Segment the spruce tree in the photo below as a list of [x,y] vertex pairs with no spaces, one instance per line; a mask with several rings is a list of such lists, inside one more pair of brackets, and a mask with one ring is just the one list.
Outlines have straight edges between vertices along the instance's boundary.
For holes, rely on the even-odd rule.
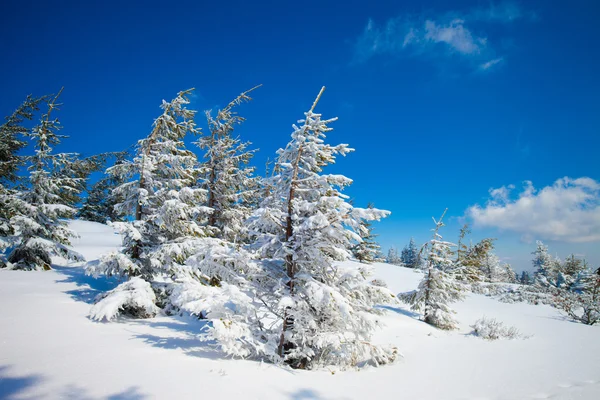
[[393,247],[392,247],[388,250],[388,254],[386,258],[386,262],[390,264],[397,265],[402,265],[402,262],[398,254],[398,252],[397,248]]
[[461,286],[453,279],[455,264],[452,258],[452,251],[453,243],[443,241],[439,231],[444,225],[443,218],[447,209],[438,221],[434,220],[435,226],[433,237],[424,249],[427,255],[425,260],[427,267],[425,274],[419,285],[417,290],[399,295],[400,300],[410,304],[412,309],[423,313],[423,319],[427,323],[441,329],[457,329],[457,322],[452,315],[456,313],[450,308],[449,304],[462,299]]
[[88,271],[92,275],[104,274],[108,275],[139,276],[150,282],[156,274],[165,273],[176,260],[182,260],[191,255],[192,249],[185,254],[167,256],[165,265],[155,255],[163,244],[188,236],[207,236],[206,230],[201,226],[207,215],[203,207],[207,191],[191,188],[196,178],[197,159],[193,153],[185,148],[183,140],[186,136],[198,133],[194,120],[195,112],[185,107],[189,102],[187,97],[193,89],[179,93],[171,102],[163,101],[161,107],[164,112],[155,120],[151,134],[138,142],[136,155],[132,161],[123,161],[106,170],[108,174],[118,181],[126,182],[112,190],[112,194],[121,201],[114,207],[116,214],[131,216],[133,220],[129,222],[116,222],[112,225],[123,234],[123,250],[104,256],[99,264],[89,266]]
[[409,244],[402,250],[401,255],[401,261],[405,267],[412,268],[418,268],[421,262],[420,257],[419,251],[417,248],[413,238],[411,237]]
[[600,274],[592,272],[594,270],[587,269],[580,271],[578,280],[572,286],[572,290],[560,290],[560,294],[556,299],[556,305],[567,313],[572,319],[588,325],[593,325],[600,322]]
[[396,352],[370,343],[371,333],[377,325],[375,304],[392,301],[393,297],[385,288],[371,284],[367,281],[368,270],[355,266],[340,265],[335,262],[346,260],[350,257],[348,249],[352,240],[359,240],[357,233],[361,220],[374,220],[387,216],[389,212],[372,208],[363,209],[351,207],[341,189],[353,182],[342,175],[322,173],[324,167],[335,162],[336,155],[345,155],[353,150],[345,144],[331,146],[324,142],[326,133],[332,130],[328,125],[337,119],[324,119],[313,111],[322,94],[324,87],[310,109],[294,128],[291,140],[285,148],[279,150],[274,175],[271,179],[272,191],[249,221],[251,231],[257,241],[257,250],[270,270],[268,281],[271,286],[260,291],[260,298],[279,318],[280,323],[270,332],[276,339],[276,351],[279,357],[296,368],[309,368],[321,364],[352,365],[364,361],[383,363],[393,359]]
[[16,198],[17,191],[12,187],[18,180],[17,170],[25,163],[25,158],[18,153],[28,144],[24,139],[28,134],[28,128],[24,125],[26,121],[33,120],[35,112],[39,110],[39,104],[46,100],[46,97],[35,98],[30,95],[25,100],[10,116],[5,117],[5,121],[0,127],[0,250],[3,250],[10,245],[9,241],[7,237],[14,233],[13,228],[9,221],[15,212]]
[[76,161],[76,155],[61,153],[53,154],[52,146],[60,143],[60,139],[66,137],[58,134],[61,127],[59,121],[51,114],[61,105],[56,102],[62,92],[62,88],[57,95],[47,102],[48,110],[42,117],[39,125],[35,126],[28,135],[35,142],[35,155],[26,158],[29,163],[29,186],[18,193],[13,204],[14,213],[10,220],[13,230],[19,233],[19,242],[7,258],[12,268],[32,270],[37,269],[51,270],[51,256],[59,256],[73,260],[81,260],[82,256],[67,247],[70,243],[69,239],[75,236],[74,232],[69,230],[64,219],[73,217],[76,211],[71,205],[66,204],[64,193],[68,192],[77,195],[80,189],[80,179],[52,173]]
[[244,223],[257,204],[260,194],[260,184],[259,179],[253,176],[254,168],[248,165],[255,152],[248,150],[251,142],[243,142],[238,138],[233,136],[234,127],[243,122],[244,118],[238,115],[233,109],[237,105],[251,100],[249,93],[256,89],[259,85],[241,94],[224,108],[218,111],[216,117],[212,116],[210,111],[206,112],[210,134],[203,136],[196,142],[197,146],[205,151],[204,156],[205,160],[199,167],[200,186],[207,191],[208,200],[207,207],[211,210],[207,224],[213,231],[215,236],[231,242],[246,242]]
[[[352,247],[352,253],[357,260],[364,263],[371,263],[375,261],[380,248],[375,239],[376,235],[372,234],[372,224],[368,221],[362,220],[359,225],[358,232],[360,237],[360,241]],[[370,202],[367,207],[371,209],[375,207]]]

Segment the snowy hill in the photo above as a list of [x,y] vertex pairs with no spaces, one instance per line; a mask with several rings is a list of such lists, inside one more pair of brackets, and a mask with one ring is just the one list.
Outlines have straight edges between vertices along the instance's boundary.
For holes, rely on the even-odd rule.
[[[66,265],[57,260],[55,270],[47,272],[0,271],[0,399],[98,399],[177,399],[198,398],[289,399],[361,399],[384,398],[425,399],[600,399],[600,327],[572,323],[551,307],[522,304],[505,304],[481,295],[469,295],[464,302],[455,304],[461,329],[453,332],[440,331],[425,324],[405,306],[389,307],[384,316],[386,327],[376,335],[376,341],[394,344],[403,356],[396,364],[377,368],[371,367],[358,371],[299,371],[259,362],[226,358],[208,344],[197,340],[197,334],[205,323],[191,318],[163,317],[112,323],[94,323],[87,317],[91,303],[97,294],[115,286],[117,281],[84,276],[82,265]],[[120,245],[120,239],[110,227],[91,222],[75,221],[71,225],[82,237],[73,241],[74,248],[90,260]],[[529,339],[486,341],[472,335],[471,325],[482,316],[493,317],[518,328]],[[385,281],[395,293],[415,289],[421,277],[419,272],[387,264],[373,264],[375,276]]]

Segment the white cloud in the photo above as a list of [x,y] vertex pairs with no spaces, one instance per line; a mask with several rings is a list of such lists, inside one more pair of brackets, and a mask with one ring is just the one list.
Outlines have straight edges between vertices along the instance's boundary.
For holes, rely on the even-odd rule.
[[445,43],[453,50],[463,54],[479,53],[486,44],[487,39],[482,37],[474,37],[470,30],[464,26],[464,20],[458,19],[454,19],[448,24],[439,24],[434,21],[429,20],[425,21],[424,29],[425,29],[424,39],[436,43]]
[[453,11],[438,15],[402,16],[391,18],[381,24],[369,19],[365,28],[355,43],[354,62],[363,62],[377,55],[391,55],[395,56],[412,55],[439,55],[444,56],[459,55],[461,59],[472,63],[473,69],[488,70],[504,61],[504,57],[498,57],[489,40],[485,31],[492,22],[507,24],[518,19],[522,18],[526,15],[516,3],[505,3],[498,4],[490,3],[489,7],[473,9],[464,11]]
[[490,190],[490,198],[484,207],[477,205],[467,208],[466,215],[473,220],[475,226],[496,228],[505,231],[520,233],[523,240],[530,241],[534,239],[551,240],[566,242],[593,242],[600,241],[600,183],[588,177],[573,179],[566,177],[556,181],[552,186],[547,186],[539,190],[535,189],[531,181],[525,181],[523,191],[515,198],[510,196],[514,188],[512,185]]
[[480,65],[480,70],[485,71],[486,71],[503,61],[503,57],[501,57],[499,58],[493,59],[481,64]]

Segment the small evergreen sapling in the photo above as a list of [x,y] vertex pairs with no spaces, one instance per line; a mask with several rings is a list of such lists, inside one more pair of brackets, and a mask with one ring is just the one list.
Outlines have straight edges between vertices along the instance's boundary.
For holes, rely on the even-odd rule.
[[401,255],[401,261],[405,267],[410,268],[419,268],[421,263],[420,255],[413,238],[411,237],[409,244],[402,250]]
[[457,322],[453,317],[454,312],[448,305],[462,299],[461,287],[454,279],[454,262],[451,249],[455,245],[449,242],[443,241],[439,231],[444,225],[442,221],[447,209],[438,221],[434,220],[435,226],[433,237],[424,249],[427,255],[425,260],[427,267],[425,274],[419,285],[417,290],[399,295],[399,299],[411,305],[413,310],[423,312],[423,318],[425,322],[441,329],[457,329]]
[[[359,225],[358,232],[360,237],[360,241],[352,247],[352,253],[357,260],[364,263],[371,263],[375,261],[380,248],[379,244],[375,241],[376,235],[372,233],[372,224],[368,221],[362,220]],[[374,208],[373,204],[368,204],[368,208]]]

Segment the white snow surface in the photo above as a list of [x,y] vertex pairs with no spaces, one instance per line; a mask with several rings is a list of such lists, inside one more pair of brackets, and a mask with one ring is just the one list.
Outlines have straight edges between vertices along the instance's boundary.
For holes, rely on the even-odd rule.
[[[55,270],[47,272],[0,271],[0,399],[192,399],[201,398],[224,399],[389,399],[600,399],[600,327],[571,322],[552,307],[523,304],[506,304],[481,295],[468,295],[464,302],[454,304],[461,329],[450,332],[440,331],[425,324],[404,305],[387,309],[384,318],[386,327],[375,336],[376,341],[395,345],[403,357],[393,365],[345,371],[330,369],[302,371],[260,362],[227,358],[196,336],[205,322],[190,318],[161,316],[147,320],[121,320],[109,323],[95,322],[88,318],[92,302],[97,294],[113,288],[119,283],[115,280],[86,277],[81,264],[66,265],[61,260],[56,260]],[[70,226],[81,236],[73,241],[73,247],[90,261],[119,247],[120,240],[111,227],[91,222],[73,221]],[[384,280],[395,294],[415,289],[421,277],[419,272],[389,264],[374,264],[375,277]],[[470,325],[483,316],[494,318],[518,329],[528,339],[487,341],[472,335]]]

